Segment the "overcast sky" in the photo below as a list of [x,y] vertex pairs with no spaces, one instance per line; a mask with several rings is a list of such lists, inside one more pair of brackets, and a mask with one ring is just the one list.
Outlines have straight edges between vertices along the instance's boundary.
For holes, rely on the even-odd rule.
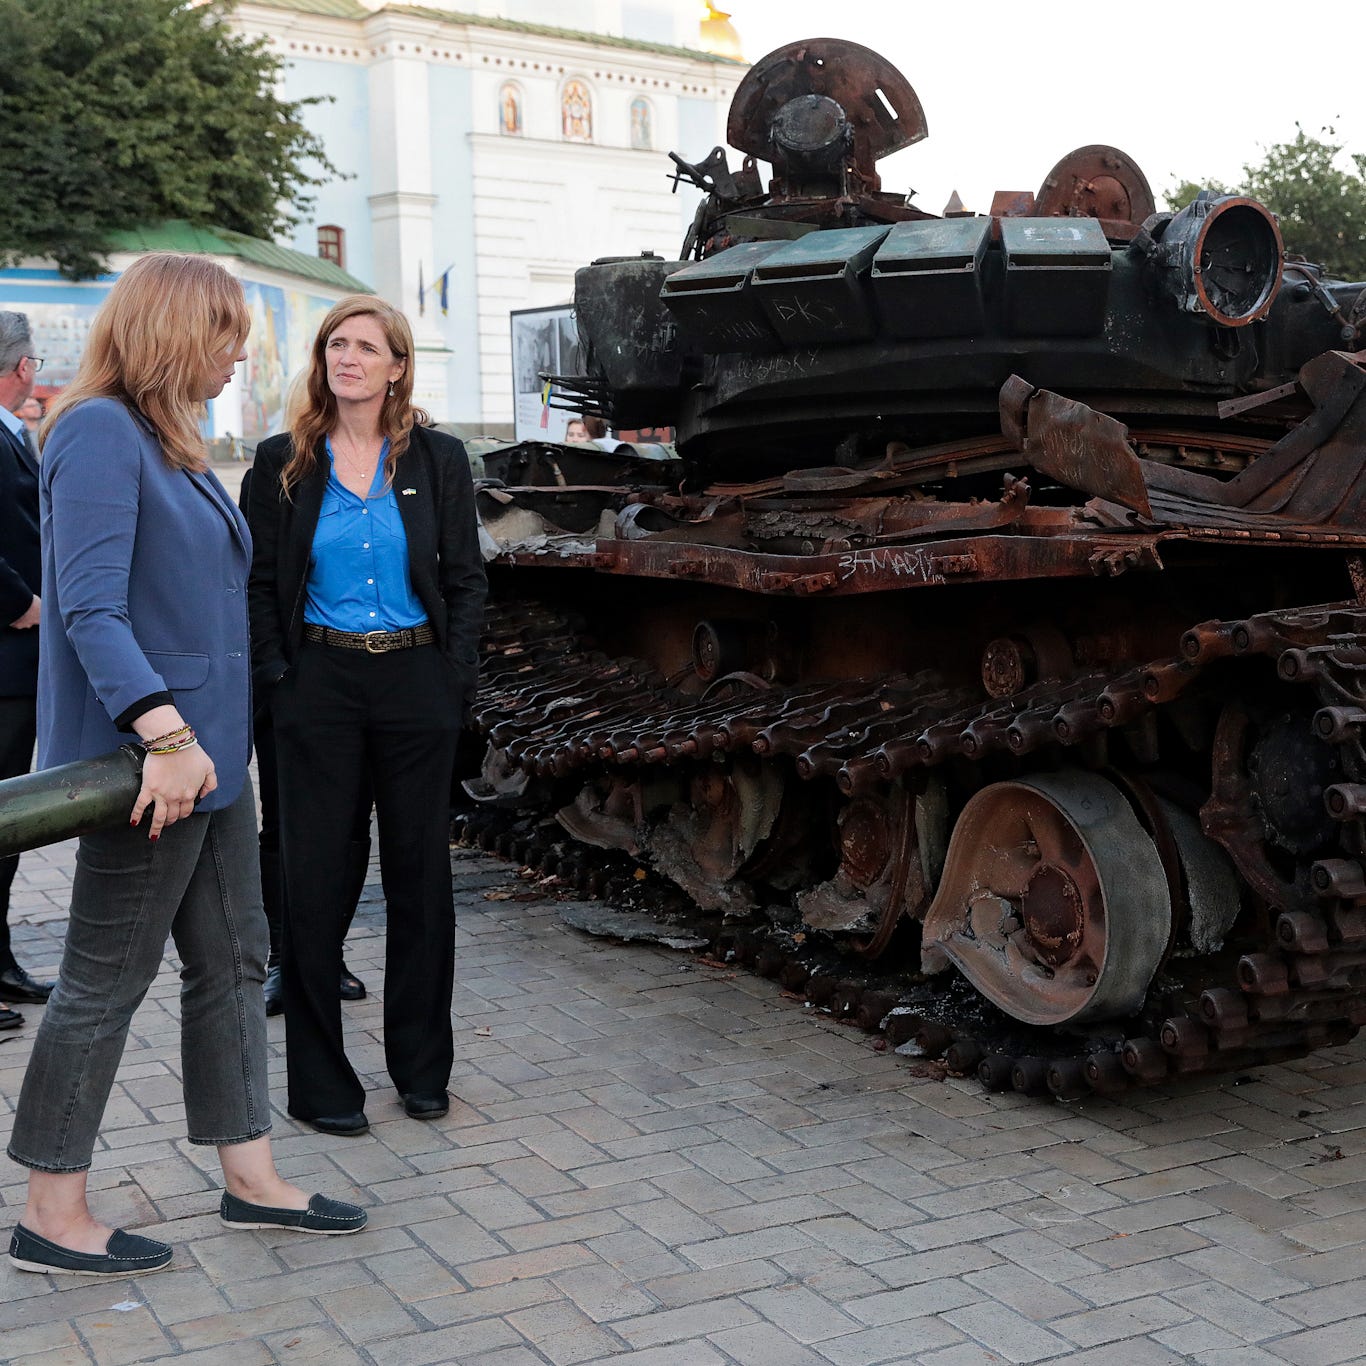
[[955,188],[968,208],[985,212],[996,189],[1037,191],[1046,173],[1065,153],[1084,144],[1107,143],[1123,149],[1143,169],[1159,202],[1177,180],[1212,177],[1235,185],[1243,164],[1260,159],[1265,146],[1293,139],[1297,120],[1312,134],[1330,123],[1350,151],[1366,152],[1366,101],[1362,80],[1366,35],[1364,0],[1299,0],[1287,5],[1255,0],[1151,0],[967,0],[729,0],[717,6],[730,12],[750,62],[787,43],[815,36],[848,39],[874,49],[900,69],[918,93],[930,131],[923,141],[880,164],[884,190],[916,190],[915,204],[937,214]]

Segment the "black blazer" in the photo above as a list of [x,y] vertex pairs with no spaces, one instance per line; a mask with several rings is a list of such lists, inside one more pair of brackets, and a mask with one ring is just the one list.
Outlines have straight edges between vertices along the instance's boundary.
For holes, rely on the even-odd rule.
[[34,596],[40,594],[41,576],[38,475],[36,463],[22,437],[15,437],[0,423],[0,697],[32,696],[36,695],[40,628],[15,629],[8,624],[26,612]]
[[[477,682],[478,652],[487,586],[478,539],[472,479],[464,446],[458,439],[433,429],[414,427],[407,449],[397,462],[393,488],[406,533],[412,585],[436,633],[439,646],[462,680],[465,704],[472,699]],[[306,579],[329,466],[323,443],[318,446],[319,468],[294,486],[291,499],[283,495],[279,476],[293,449],[289,436],[283,433],[259,443],[244,506],[254,543],[254,556],[248,591],[251,627],[253,678],[262,697],[279,681],[296,660],[303,634]]]

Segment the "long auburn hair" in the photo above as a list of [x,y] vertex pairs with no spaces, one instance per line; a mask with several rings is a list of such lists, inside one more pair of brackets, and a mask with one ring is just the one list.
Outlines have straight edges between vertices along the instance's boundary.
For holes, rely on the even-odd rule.
[[393,382],[392,393],[385,394],[379,416],[380,432],[390,442],[385,464],[385,486],[393,482],[397,461],[407,449],[412,427],[431,425],[430,415],[412,405],[414,340],[408,320],[401,311],[374,295],[351,295],[337,301],[323,320],[311,349],[309,364],[303,385],[293,396],[285,418],[293,449],[282,470],[281,483],[287,498],[297,484],[320,467],[317,449],[323,438],[335,428],[338,416],[336,399],[328,383],[326,359],[327,342],[342,323],[355,316],[372,316],[379,323],[394,359],[405,361],[402,374]]
[[114,397],[133,409],[154,429],[167,464],[173,469],[202,470],[208,466],[208,451],[199,425],[204,409],[202,390],[207,378],[221,373],[225,356],[236,354],[248,335],[250,321],[241,285],[228,271],[207,257],[158,252],[141,257],[120,275],[93,320],[75,378],[52,402],[40,430],[43,441],[62,414],[82,402],[97,397]]

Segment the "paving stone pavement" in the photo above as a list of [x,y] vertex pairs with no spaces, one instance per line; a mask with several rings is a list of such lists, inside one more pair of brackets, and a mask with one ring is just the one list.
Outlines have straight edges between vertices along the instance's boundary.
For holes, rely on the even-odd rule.
[[[503,1366],[629,1361],[641,1366],[865,1366],[892,1362],[947,1366],[1068,1360],[1081,1366],[1366,1362],[1366,1049],[1360,1043],[1240,1077],[1065,1105],[985,1093],[966,1081],[933,1082],[762,980],[666,950],[592,940],[563,925],[549,900],[526,900],[513,868],[457,850],[456,1099],[444,1121],[408,1121],[385,1080],[381,1036],[383,920],[377,889],[367,891],[346,955],[372,994],[345,1009],[350,1053],[369,1085],[370,1134],[354,1139],[320,1136],[277,1113],[275,1151],[287,1176],[369,1206],[370,1228],[346,1240],[224,1231],[216,1220],[217,1167],[211,1151],[187,1145],[179,1089],[176,964],[170,958],[136,1018],[91,1178],[104,1217],[176,1244],[170,1272],[113,1283],[35,1276],[0,1265],[0,1361],[16,1366],[152,1362]],[[31,970],[56,969],[73,851],[65,845],[23,856],[12,910],[17,953]],[[26,1005],[27,1027],[0,1040],[0,1140],[6,1140],[38,1010]],[[22,1171],[0,1157],[0,1228],[23,1206]],[[283,1101],[283,1020],[270,1022],[276,1101]]]

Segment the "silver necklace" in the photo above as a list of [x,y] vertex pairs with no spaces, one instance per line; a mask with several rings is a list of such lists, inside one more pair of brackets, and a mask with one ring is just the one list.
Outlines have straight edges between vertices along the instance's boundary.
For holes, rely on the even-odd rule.
[[367,483],[372,480],[378,463],[378,455],[368,461],[364,455],[358,456],[353,447],[350,451],[343,448],[338,438],[334,435],[332,441],[334,455],[340,457],[344,469],[354,477],[358,477]]

